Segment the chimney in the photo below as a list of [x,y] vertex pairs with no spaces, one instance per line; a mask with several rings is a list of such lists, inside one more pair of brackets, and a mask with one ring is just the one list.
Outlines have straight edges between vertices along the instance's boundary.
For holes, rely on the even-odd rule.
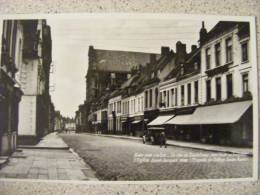
[[192,52],[197,49],[197,46],[196,45],[192,45],[191,48],[191,50]]
[[176,53],[179,54],[179,53],[186,54],[186,44],[184,44],[179,41],[176,43]]
[[156,62],[156,54],[150,54],[150,64],[152,64]]
[[204,21],[202,21],[202,26],[200,30],[200,41],[199,39],[200,45],[203,45],[206,39],[207,35],[207,31],[205,27]]
[[164,56],[169,54],[170,52],[170,48],[165,46],[161,47],[161,55]]
[[89,46],[88,55],[88,61],[89,69],[94,69],[95,68],[94,65],[95,64],[94,60],[94,56],[95,50],[93,46],[91,46],[93,45]]

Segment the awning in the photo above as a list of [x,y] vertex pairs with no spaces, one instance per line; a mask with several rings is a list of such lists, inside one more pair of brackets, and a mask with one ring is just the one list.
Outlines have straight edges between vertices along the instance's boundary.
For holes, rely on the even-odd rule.
[[166,122],[175,116],[173,115],[163,115],[159,116],[149,123],[148,126],[154,126],[166,124],[164,123]]
[[164,128],[162,127],[148,127],[148,130],[164,130]]
[[248,109],[252,104],[252,101],[245,101],[241,102],[237,102],[231,103],[221,104],[210,106],[208,106],[198,107],[193,114],[185,115],[180,115],[175,117],[167,122],[165,123],[167,124],[184,125],[193,125],[214,124],[231,124],[237,122]]
[[142,121],[140,120],[136,120],[130,123],[135,124],[136,124]]

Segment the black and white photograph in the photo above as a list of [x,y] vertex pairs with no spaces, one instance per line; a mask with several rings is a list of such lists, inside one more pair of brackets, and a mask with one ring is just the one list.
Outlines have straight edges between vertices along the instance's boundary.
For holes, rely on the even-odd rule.
[[258,97],[255,41],[255,23],[253,17],[229,17],[199,15],[113,14],[68,14],[46,15],[39,17],[35,13],[34,17],[13,16],[0,18],[0,179],[97,181],[152,181],[250,179],[257,177],[258,123],[257,101]]

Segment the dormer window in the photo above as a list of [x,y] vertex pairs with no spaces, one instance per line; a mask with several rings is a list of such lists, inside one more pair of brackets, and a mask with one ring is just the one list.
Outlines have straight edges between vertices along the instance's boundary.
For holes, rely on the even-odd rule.
[[157,76],[159,76],[161,72],[160,69],[157,71]]
[[198,70],[199,66],[198,68],[198,63],[196,61],[194,64],[194,70]]
[[184,75],[184,66],[185,65],[181,64],[181,75]]
[[152,72],[151,77],[153,79],[155,75],[154,76],[154,72]]
[[111,78],[114,79],[115,79],[116,76],[115,73],[111,73]]

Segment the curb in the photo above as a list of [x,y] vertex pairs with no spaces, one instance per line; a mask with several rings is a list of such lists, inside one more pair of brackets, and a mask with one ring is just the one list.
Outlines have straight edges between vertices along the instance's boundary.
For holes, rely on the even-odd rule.
[[[219,150],[215,149],[211,149],[200,147],[194,147],[182,145],[171,143],[167,143],[167,145],[173,146],[186,148],[190,148],[198,150],[210,151],[217,152],[222,152],[232,154],[236,154],[245,155],[251,157],[253,156],[253,153],[242,153],[233,151]],[[107,137],[123,139],[142,140],[141,139],[143,138],[135,137],[131,137],[129,136],[130,137],[123,136],[125,137],[109,135],[96,134],[88,133],[83,133],[85,134],[98,136]]]
[[9,158],[9,156],[4,159],[1,159],[4,157],[0,157],[0,160],[2,160],[4,161],[0,163],[0,169],[1,169],[7,165],[9,161],[10,156]]
[[[89,166],[90,171],[92,172],[95,177],[96,178],[92,177],[88,177],[89,181],[99,181],[99,180],[96,176],[96,171],[94,171],[90,165],[85,162],[83,158],[81,158],[77,152],[75,152],[73,148],[69,148],[69,151],[79,159],[80,163],[84,164],[86,167],[86,165]],[[85,175],[84,171],[83,172]]]
[[68,146],[60,147],[47,147],[33,146],[19,145],[18,148],[21,149],[41,149],[56,150],[69,150],[69,147]]

